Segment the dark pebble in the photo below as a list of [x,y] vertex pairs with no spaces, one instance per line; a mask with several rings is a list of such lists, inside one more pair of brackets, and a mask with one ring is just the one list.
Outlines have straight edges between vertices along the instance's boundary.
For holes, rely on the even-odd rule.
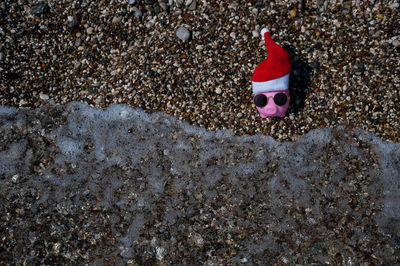
[[88,88],[89,92],[94,93],[92,94],[97,94],[98,92],[99,91],[95,88],[89,88],[89,90]]
[[21,78],[22,76],[21,74],[13,72],[9,72],[5,74],[4,75],[5,79],[10,80],[15,80]]
[[311,63],[311,67],[315,69],[316,68],[319,66],[319,63],[316,61]]
[[43,14],[46,14],[50,12],[50,6],[46,3],[44,4],[40,4],[36,7],[33,10],[33,14],[39,16]]
[[378,118],[376,119],[372,119],[372,123],[376,125],[380,123],[380,119]]
[[68,21],[67,26],[72,29],[74,29],[78,27],[79,23],[78,19],[74,18],[72,21]]
[[315,49],[319,49],[322,48],[322,44],[321,43],[317,43],[314,47]]

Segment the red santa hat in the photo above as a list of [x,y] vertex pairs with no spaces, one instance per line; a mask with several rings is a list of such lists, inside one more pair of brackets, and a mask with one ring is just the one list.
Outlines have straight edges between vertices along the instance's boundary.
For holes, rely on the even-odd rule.
[[264,28],[261,33],[264,37],[267,50],[267,58],[261,63],[257,66],[253,74],[252,81],[252,89],[254,94],[263,92],[276,91],[280,91],[287,90],[289,86],[289,76],[291,68],[290,60],[289,56],[283,48],[274,42],[271,38],[269,30]]

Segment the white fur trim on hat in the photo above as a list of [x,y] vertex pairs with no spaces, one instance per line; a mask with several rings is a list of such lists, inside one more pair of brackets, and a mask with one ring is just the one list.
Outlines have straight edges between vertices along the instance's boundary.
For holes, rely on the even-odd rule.
[[290,72],[288,74],[276,79],[263,82],[256,82],[252,81],[252,89],[254,94],[261,93],[261,92],[280,91],[287,90],[289,86],[289,76]]
[[263,38],[264,40],[264,35],[266,32],[270,32],[269,29],[265,28],[264,27],[261,31],[262,40]]

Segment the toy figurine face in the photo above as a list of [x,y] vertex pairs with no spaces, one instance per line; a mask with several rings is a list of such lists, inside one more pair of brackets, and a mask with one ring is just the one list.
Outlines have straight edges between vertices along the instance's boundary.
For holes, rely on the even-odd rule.
[[271,117],[284,117],[289,106],[290,98],[289,90],[282,91],[275,91],[259,93],[254,95],[253,99],[259,113],[262,118]]

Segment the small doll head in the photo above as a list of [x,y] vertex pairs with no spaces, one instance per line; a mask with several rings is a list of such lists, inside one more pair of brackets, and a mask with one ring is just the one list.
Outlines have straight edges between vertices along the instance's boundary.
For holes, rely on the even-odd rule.
[[291,68],[290,57],[282,47],[277,44],[271,39],[269,31],[267,29],[263,29],[261,33],[264,36],[267,50],[267,57],[263,62],[258,65],[253,74],[252,80],[253,100],[262,118],[271,117],[284,117],[289,106],[290,98],[289,89],[289,76]]

